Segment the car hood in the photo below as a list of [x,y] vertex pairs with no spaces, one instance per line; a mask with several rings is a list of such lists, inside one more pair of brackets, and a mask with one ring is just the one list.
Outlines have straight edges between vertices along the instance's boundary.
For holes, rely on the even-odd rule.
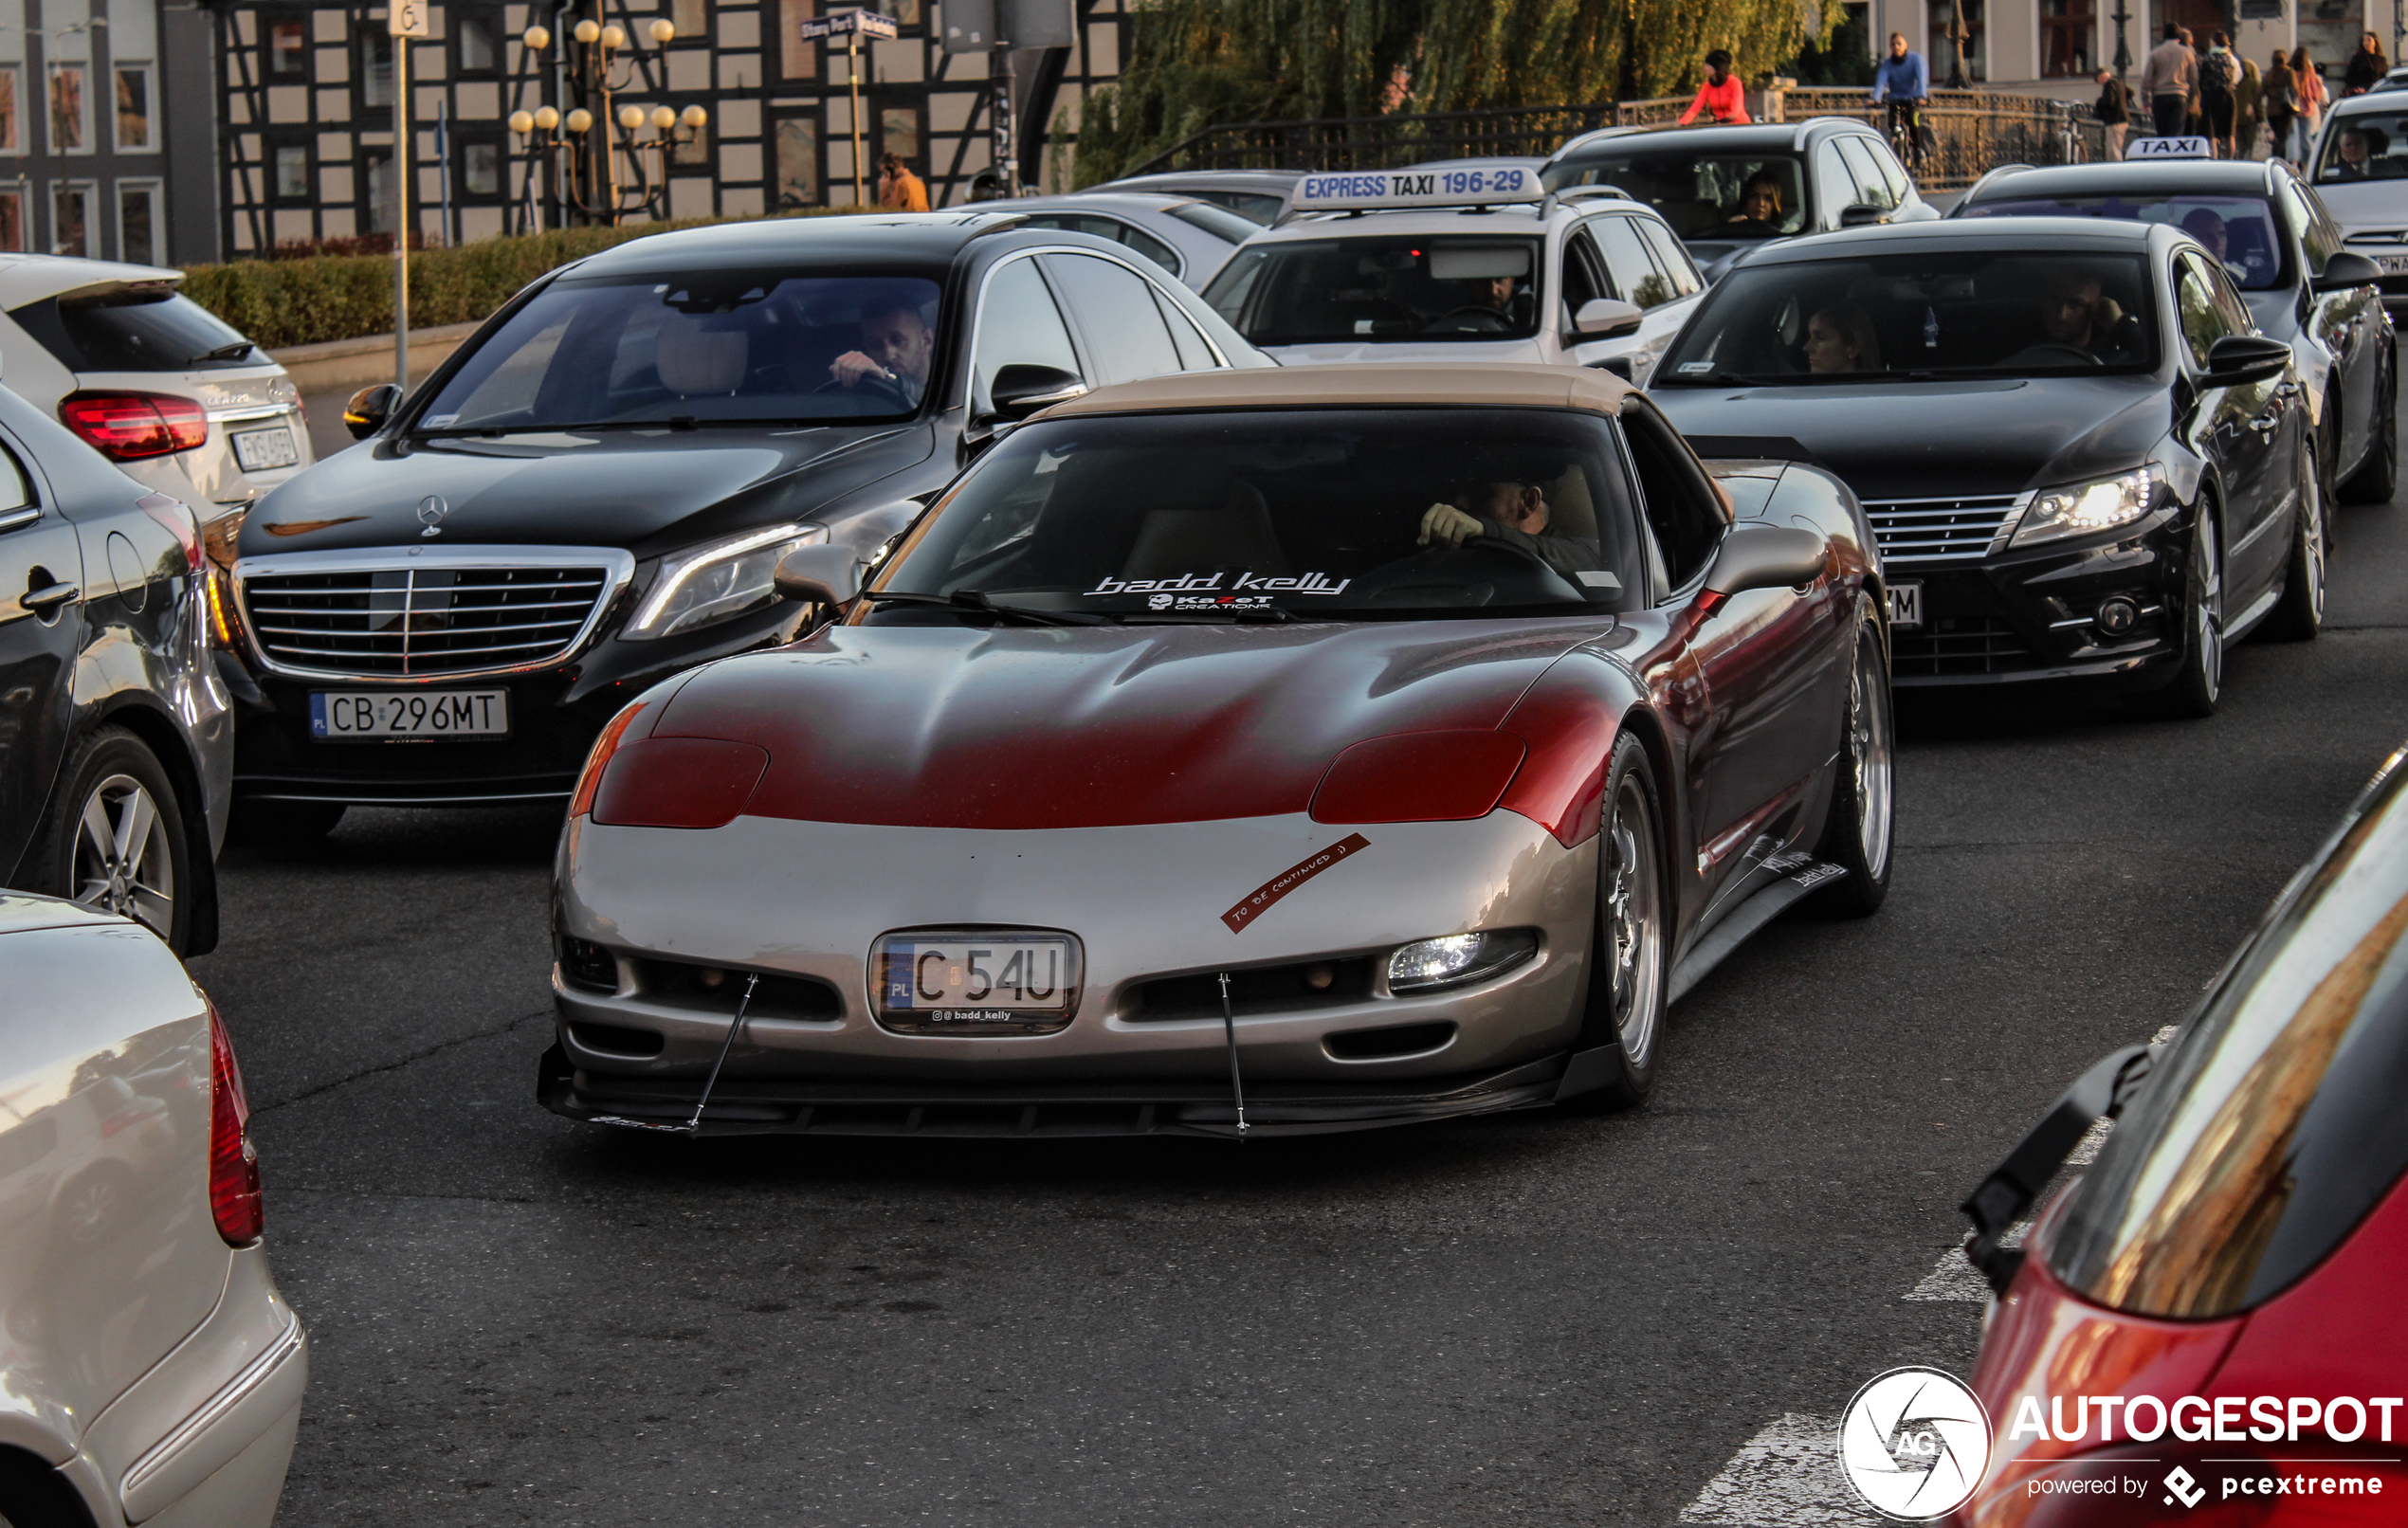
[[1829,467],[1866,500],[2001,494],[2126,469],[2144,460],[2172,426],[2165,384],[2154,375],[2122,377],[1721,388],[1666,388],[1650,393],[1705,457],[1793,456]]
[[2367,231],[2408,230],[2408,180],[2377,180],[2319,183],[2314,189],[2337,221],[2352,235]]
[[1259,347],[1284,367],[1362,362],[1394,362],[1538,363],[1545,359],[1535,338],[1494,341],[1362,341]]
[[723,661],[701,670],[675,691],[648,736],[710,737],[753,743],[772,757],[748,813],[813,821],[994,829],[1057,828],[1230,819],[1302,812],[1336,754],[1359,740],[1402,732],[1494,728],[1550,663],[1612,628],[1611,617],[1539,620],[1057,628],[880,626],[831,628],[789,647]]
[[927,458],[935,432],[921,424],[763,429],[641,430],[527,434],[489,439],[372,440],[330,457],[270,492],[245,521],[240,555],[425,545],[419,507],[429,495],[442,498],[441,544],[619,546],[644,556],[727,531],[804,516],[858,487]]

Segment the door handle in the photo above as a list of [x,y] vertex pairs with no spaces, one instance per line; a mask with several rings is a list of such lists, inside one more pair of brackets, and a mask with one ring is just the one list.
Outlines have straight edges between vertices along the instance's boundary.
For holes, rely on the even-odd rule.
[[59,608],[78,597],[80,591],[78,586],[61,583],[54,583],[36,589],[30,589],[21,596],[19,602],[22,608],[40,616],[47,616]]

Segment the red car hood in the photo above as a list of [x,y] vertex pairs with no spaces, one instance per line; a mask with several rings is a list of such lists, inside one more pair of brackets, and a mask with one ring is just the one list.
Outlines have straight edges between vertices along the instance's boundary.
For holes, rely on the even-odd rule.
[[1397,733],[1495,727],[1550,663],[1611,628],[1610,618],[1417,622],[1278,628],[1224,626],[1104,628],[835,627],[787,648],[728,660],[696,673],[645,734],[751,742],[771,755],[747,814],[847,823],[1012,830],[1185,822],[1303,812],[1335,755],[1363,739]]

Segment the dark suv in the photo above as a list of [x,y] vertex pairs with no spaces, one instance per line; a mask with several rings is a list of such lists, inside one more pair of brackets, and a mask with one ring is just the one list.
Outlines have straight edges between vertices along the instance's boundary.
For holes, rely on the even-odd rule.
[[232,583],[245,664],[234,790],[249,812],[281,815],[287,830],[324,830],[347,805],[566,801],[590,743],[627,698],[694,664],[791,638],[805,612],[774,597],[771,572],[794,547],[830,541],[873,556],[995,434],[1046,404],[1100,385],[1168,372],[1268,363],[1179,283],[1129,249],[1080,234],[1025,228],[1000,210],[768,221],[652,235],[563,268],[528,289],[490,320],[404,405],[390,388],[364,391],[346,417],[366,439],[276,490],[244,522]]

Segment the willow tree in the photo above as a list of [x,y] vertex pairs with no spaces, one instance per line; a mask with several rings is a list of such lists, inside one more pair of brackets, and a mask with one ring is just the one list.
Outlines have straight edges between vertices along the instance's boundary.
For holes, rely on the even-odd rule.
[[1708,48],[1728,47],[1749,78],[1793,58],[1809,38],[1826,42],[1841,9],[1838,0],[1134,0],[1126,19],[1127,52],[1119,85],[1091,92],[1082,109],[1077,173],[1084,184],[1110,177],[1213,123],[1578,103],[1672,94],[1696,88]]

